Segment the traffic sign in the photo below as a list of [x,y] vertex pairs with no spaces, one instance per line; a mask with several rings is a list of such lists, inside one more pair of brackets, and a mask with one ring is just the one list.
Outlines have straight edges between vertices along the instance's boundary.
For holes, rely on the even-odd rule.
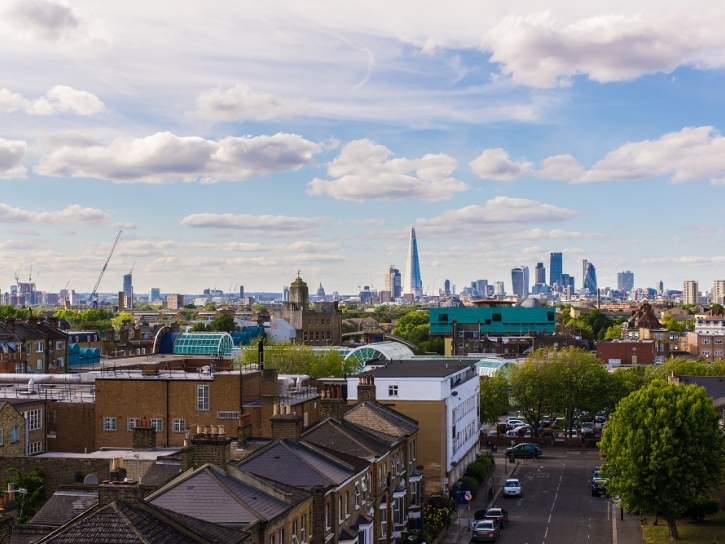
[[470,491],[466,491],[464,497],[466,501],[471,501],[472,499],[472,494]]

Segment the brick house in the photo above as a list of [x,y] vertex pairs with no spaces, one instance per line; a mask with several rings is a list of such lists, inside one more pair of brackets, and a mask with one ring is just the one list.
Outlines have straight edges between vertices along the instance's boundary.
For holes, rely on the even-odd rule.
[[608,364],[628,366],[639,365],[652,365],[656,360],[657,354],[654,340],[612,340],[608,341],[601,341],[596,343],[596,357],[604,363]]
[[719,333],[690,331],[687,334],[688,350],[690,354],[704,360],[712,362],[716,360],[725,358],[725,334]]
[[45,402],[41,400],[10,399],[0,403],[0,456],[22,456],[35,455],[46,451],[45,424]]

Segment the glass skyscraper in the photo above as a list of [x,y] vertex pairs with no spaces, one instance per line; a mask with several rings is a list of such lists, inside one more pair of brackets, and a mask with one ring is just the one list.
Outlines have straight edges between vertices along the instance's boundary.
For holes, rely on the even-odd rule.
[[415,299],[419,299],[423,294],[422,283],[416,235],[414,226],[412,228],[409,242],[408,255],[406,263],[407,266],[403,284],[403,295],[412,294]]
[[591,262],[585,261],[584,270],[584,275],[583,288],[588,290],[591,295],[597,294],[597,285],[596,270],[594,266]]
[[549,284],[553,286],[555,283],[559,283],[561,286],[561,278],[563,271],[563,260],[561,252],[551,252],[550,255],[550,279]]
[[523,266],[512,269],[512,284],[513,294],[521,298],[528,296],[529,292],[529,271],[528,266]]

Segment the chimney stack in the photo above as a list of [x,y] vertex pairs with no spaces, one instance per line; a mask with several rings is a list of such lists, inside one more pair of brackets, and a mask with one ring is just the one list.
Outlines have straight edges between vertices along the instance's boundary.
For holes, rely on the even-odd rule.
[[192,426],[190,441],[192,448],[192,465],[195,469],[205,464],[209,463],[225,470],[229,460],[230,446],[232,439],[227,437],[224,426],[220,425],[205,426],[197,425],[196,427]]
[[242,448],[246,447],[247,440],[252,437],[252,427],[251,418],[250,414],[241,414],[238,419],[237,434],[237,447]]
[[346,400],[343,396],[343,386],[340,384],[328,384],[322,391],[322,397],[320,401],[320,419],[325,419],[330,417],[342,420],[346,409]]
[[303,418],[295,413],[292,413],[290,405],[279,405],[279,410],[277,410],[277,405],[275,405],[274,414],[271,419],[272,435],[272,439],[289,438],[299,440],[302,430]]
[[357,389],[358,395],[358,403],[369,401],[374,402],[376,401],[376,387],[374,381],[374,376],[371,374],[364,374],[359,376],[359,380]]
[[129,481],[118,481],[114,482],[106,481],[99,485],[98,489],[99,495],[98,502],[98,506],[101,507],[111,503],[116,500],[120,500],[128,504],[135,504],[141,502],[143,498],[143,491],[137,480],[131,480]]
[[156,430],[152,427],[151,422],[144,417],[141,421],[137,422],[133,430],[132,442],[134,451],[141,450],[153,450],[156,446]]

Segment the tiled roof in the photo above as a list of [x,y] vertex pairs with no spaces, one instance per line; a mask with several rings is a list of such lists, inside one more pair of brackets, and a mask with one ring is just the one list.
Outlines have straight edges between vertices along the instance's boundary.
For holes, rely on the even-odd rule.
[[203,536],[196,531],[183,526],[175,519],[168,516],[161,510],[142,504],[131,505],[121,501],[115,501],[103,507],[89,513],[77,520],[57,530],[37,542],[42,543],[67,544],[188,544],[214,542],[215,540]]
[[142,478],[141,483],[143,486],[158,488],[177,476],[182,472],[182,465],[180,461],[158,461],[151,465]]
[[714,400],[725,397],[725,377],[721,376],[678,376],[681,384],[689,385],[694,384],[705,388],[707,396]]
[[29,523],[35,525],[48,525],[60,527],[79,515],[93,507],[98,503],[98,493],[91,492],[71,491],[56,491],[30,521]]
[[151,504],[176,512],[217,524],[240,526],[275,518],[289,509],[289,505],[253,486],[239,480],[214,466],[206,465],[190,473],[184,475],[163,488],[149,495],[146,500]]
[[339,485],[354,475],[355,471],[351,467],[324,454],[301,442],[297,442],[289,439],[282,439],[271,444],[238,464],[239,468],[269,479],[289,485],[299,487],[311,487],[316,486]]
[[302,439],[308,442],[334,450],[358,457],[381,456],[389,451],[389,444],[372,435],[367,431],[342,421],[333,418],[329,418],[320,422],[302,435]]
[[414,434],[418,429],[418,425],[416,421],[390,408],[384,406],[376,402],[364,402],[356,405],[346,412],[344,416],[345,421],[349,422],[377,433],[381,433],[381,438],[391,444],[389,437],[395,437],[398,439]]
[[209,542],[228,544],[239,544],[245,541],[249,537],[249,533],[245,531],[234,529],[211,523],[178,513],[161,508],[157,509],[168,516],[206,538]]

